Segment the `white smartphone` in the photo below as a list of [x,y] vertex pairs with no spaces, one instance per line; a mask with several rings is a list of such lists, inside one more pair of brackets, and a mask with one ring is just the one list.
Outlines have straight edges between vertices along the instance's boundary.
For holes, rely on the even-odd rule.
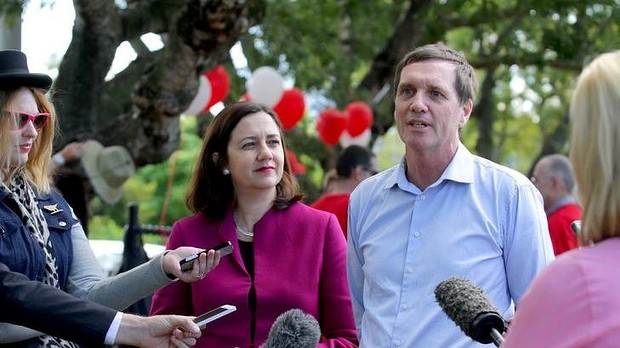
[[193,321],[200,327],[210,322],[220,318],[233,312],[237,310],[236,306],[225,304],[227,305],[222,305],[207,312],[193,319]]
[[222,257],[232,253],[233,249],[233,244],[229,241],[225,242],[212,248],[201,251],[200,253],[194,254],[183,259],[180,262],[181,272],[185,272],[189,271],[193,269],[193,261],[197,259],[201,253],[205,253],[211,250],[220,251],[220,257]]

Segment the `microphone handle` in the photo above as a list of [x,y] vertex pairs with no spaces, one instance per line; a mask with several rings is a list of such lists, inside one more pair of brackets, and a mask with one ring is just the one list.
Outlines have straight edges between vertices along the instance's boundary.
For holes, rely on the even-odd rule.
[[500,333],[497,329],[493,328],[491,328],[490,337],[491,335],[492,340],[496,347],[500,347],[504,342],[504,339],[502,333]]

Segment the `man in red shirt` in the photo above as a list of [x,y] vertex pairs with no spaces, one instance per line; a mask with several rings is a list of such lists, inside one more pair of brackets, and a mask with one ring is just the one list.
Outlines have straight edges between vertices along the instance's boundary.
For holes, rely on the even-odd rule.
[[335,213],[346,238],[347,234],[348,203],[350,194],[357,186],[362,181],[368,177],[377,173],[375,156],[368,148],[356,145],[352,145],[343,150],[337,160],[336,167],[336,177],[329,182],[330,190],[325,192],[311,206],[318,209]]
[[577,203],[572,193],[575,184],[574,175],[571,163],[566,156],[558,154],[552,154],[541,158],[536,165],[533,174],[532,181],[542,194],[544,201],[544,206],[548,220],[549,231],[554,250],[556,256],[571,249],[579,247],[579,243],[576,235],[571,227],[571,223],[582,218],[582,213],[581,208]]

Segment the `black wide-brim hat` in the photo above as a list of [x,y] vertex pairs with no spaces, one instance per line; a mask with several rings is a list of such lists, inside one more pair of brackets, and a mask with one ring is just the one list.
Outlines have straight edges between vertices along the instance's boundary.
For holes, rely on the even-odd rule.
[[32,87],[47,90],[51,87],[52,81],[51,77],[45,74],[35,73],[30,73],[28,68],[26,55],[22,51],[11,49],[4,50],[0,50],[0,90],[6,90],[15,89],[21,87]]

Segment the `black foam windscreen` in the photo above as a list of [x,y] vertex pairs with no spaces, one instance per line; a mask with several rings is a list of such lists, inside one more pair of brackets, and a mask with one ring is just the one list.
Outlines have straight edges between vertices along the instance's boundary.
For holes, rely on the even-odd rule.
[[270,330],[267,341],[259,348],[314,348],[318,344],[321,334],[320,327],[316,319],[311,315],[305,313],[299,309],[291,309],[280,315],[275,321]]
[[435,290],[435,297],[437,302],[450,319],[456,323],[466,335],[479,342],[484,343],[492,343],[491,330],[493,328],[500,333],[505,332],[505,323],[497,309],[488,298],[482,289],[475,285],[465,278],[453,277],[440,282]]

